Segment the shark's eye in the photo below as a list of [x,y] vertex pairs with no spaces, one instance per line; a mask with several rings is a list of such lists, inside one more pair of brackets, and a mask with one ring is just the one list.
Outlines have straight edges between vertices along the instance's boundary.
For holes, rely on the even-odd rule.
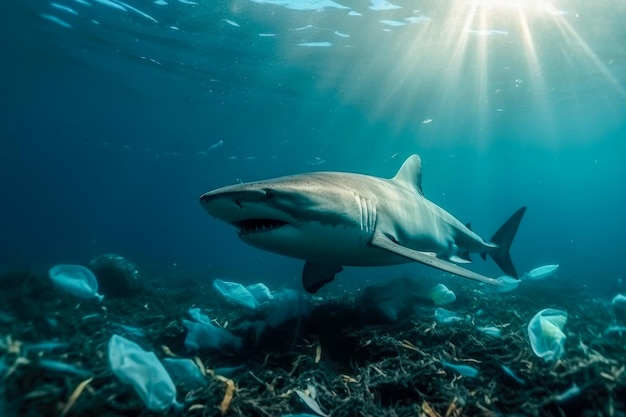
[[266,199],[269,200],[273,198],[274,198],[275,194],[273,190],[269,189],[268,189],[266,190],[265,191]]

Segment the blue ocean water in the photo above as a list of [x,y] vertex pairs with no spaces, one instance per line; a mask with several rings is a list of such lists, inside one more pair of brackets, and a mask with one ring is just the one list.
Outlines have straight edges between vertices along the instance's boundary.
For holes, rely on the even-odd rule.
[[[317,170],[346,171],[391,177],[410,154],[420,153],[424,164],[424,193],[487,239],[516,208],[529,206],[511,251],[519,271],[558,262],[561,275],[589,285],[611,287],[623,273],[626,192],[623,163],[626,134],[626,4],[622,1],[407,1],[286,1],[6,0],[2,6],[0,43],[2,47],[0,132],[1,268],[49,266],[60,263],[86,264],[93,255],[115,251],[149,270],[173,271],[180,267],[206,276],[281,283],[301,275],[301,262],[251,248],[238,240],[235,229],[207,216],[197,200],[202,193],[227,184]],[[392,268],[349,268],[340,277],[347,280],[390,275],[440,273],[414,264]],[[492,262],[475,261],[471,269],[487,274],[500,273]]]

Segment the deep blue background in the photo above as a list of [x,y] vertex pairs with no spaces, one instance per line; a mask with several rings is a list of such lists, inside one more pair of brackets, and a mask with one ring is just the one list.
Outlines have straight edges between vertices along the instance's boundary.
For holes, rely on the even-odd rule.
[[[414,2],[393,2],[405,8],[379,13],[368,9],[369,2],[343,2],[364,16],[347,18],[347,10],[298,11],[246,1],[201,2],[197,7],[173,1],[166,7],[139,0],[126,2],[154,16],[157,24],[129,11],[121,12],[94,2],[90,8],[69,0],[57,1],[80,12],[76,17],[37,0],[9,0],[3,7],[1,30],[0,107],[0,264],[4,267],[47,267],[56,263],[85,263],[94,255],[112,250],[151,270],[189,269],[208,277],[227,276],[244,280],[290,279],[300,274],[300,262],[255,250],[238,241],[235,230],[205,215],[197,200],[202,193],[225,184],[313,170],[344,170],[391,177],[410,153],[420,153],[424,161],[424,193],[487,239],[518,206],[529,206],[511,252],[521,272],[546,263],[560,263],[562,274],[584,282],[613,281],[623,274],[626,194],[624,160],[626,133],[626,32],[623,25],[624,5],[614,0],[592,7],[582,2],[560,2],[557,13],[527,12],[533,31],[532,53],[517,23],[520,13],[501,12],[489,27],[509,31],[509,35],[470,35],[466,41],[445,38],[467,32],[449,30],[454,24],[446,2],[423,2],[418,12],[433,19],[429,23],[397,28],[388,33],[378,20],[416,15]],[[404,268],[350,269],[344,279],[376,275],[438,273],[413,265]],[[478,260],[472,269],[497,274],[495,265]],[[297,43],[332,40],[331,48],[307,48]],[[68,29],[41,17],[42,13],[56,16],[73,25]],[[209,146],[221,140],[225,145],[207,153]],[[349,39],[335,35],[333,30],[353,34]],[[295,31],[308,24],[323,29]],[[276,37],[259,37],[258,33],[274,33]],[[237,21],[238,28],[222,19]]]

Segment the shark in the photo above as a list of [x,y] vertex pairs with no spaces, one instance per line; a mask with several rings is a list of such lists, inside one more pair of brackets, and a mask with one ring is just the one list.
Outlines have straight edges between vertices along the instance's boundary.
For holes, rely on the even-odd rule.
[[384,178],[349,172],[312,172],[226,186],[207,192],[200,197],[200,203],[208,214],[237,228],[240,239],[253,247],[305,261],[302,276],[303,287],[310,293],[314,293],[334,279],[344,266],[382,266],[416,262],[466,278],[494,285],[502,285],[502,281],[467,269],[463,265],[471,262],[470,253],[478,253],[484,260],[488,254],[506,275],[520,279],[509,254],[511,245],[526,209],[522,207],[510,216],[487,242],[472,230],[470,224],[464,224],[445,210],[425,197],[422,188],[422,161],[419,155],[413,154],[407,158],[393,178]]

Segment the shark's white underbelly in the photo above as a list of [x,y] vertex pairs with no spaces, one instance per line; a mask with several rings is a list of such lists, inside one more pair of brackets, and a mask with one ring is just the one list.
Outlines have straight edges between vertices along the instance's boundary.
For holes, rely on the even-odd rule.
[[257,235],[241,236],[242,240],[251,245],[264,250],[290,257],[319,263],[349,266],[380,266],[407,263],[412,261],[405,258],[369,245],[371,233],[363,233],[360,229],[343,227],[321,227],[317,226],[317,231],[308,230],[304,233],[292,227],[287,227]]

